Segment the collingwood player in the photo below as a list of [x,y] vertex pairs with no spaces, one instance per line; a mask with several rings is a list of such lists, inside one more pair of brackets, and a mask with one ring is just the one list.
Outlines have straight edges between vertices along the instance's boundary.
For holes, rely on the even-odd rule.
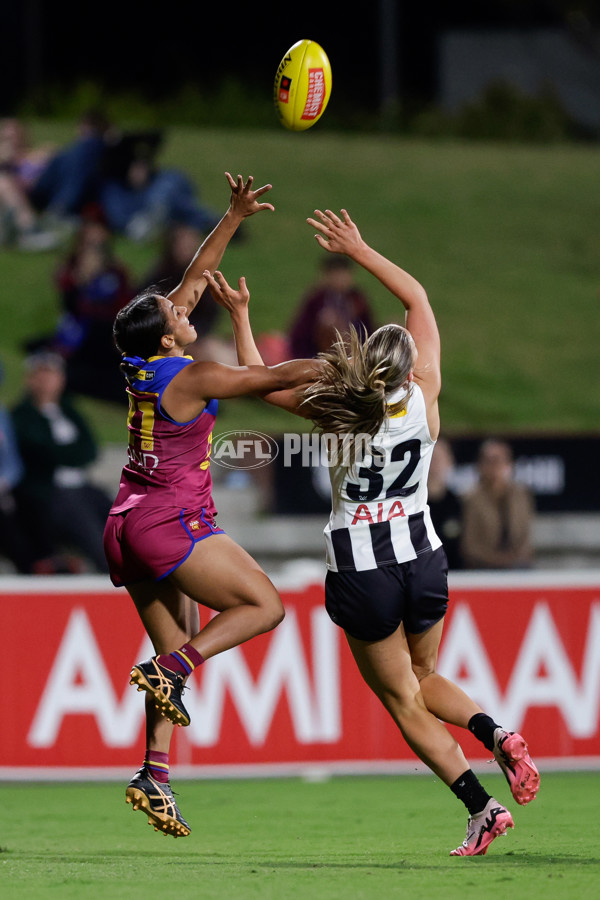
[[[331,619],[343,629],[362,677],[387,709],[411,748],[466,806],[469,814],[466,839],[450,855],[465,856],[485,854],[490,843],[514,824],[510,812],[487,792],[471,769],[461,748],[441,721],[467,728],[490,750],[505,775],[515,801],[524,806],[536,797],[540,777],[521,735],[505,731],[457,686],[436,673],[436,662],[448,600],[446,556],[441,542],[433,527],[427,504],[427,477],[432,452],[440,429],[438,398],[441,386],[440,339],[435,317],[424,288],[413,276],[368,246],[347,212],[318,211],[307,221],[316,231],[316,240],[325,251],[345,254],[379,280],[404,306],[404,323],[384,325],[368,337],[353,332],[320,356],[324,363],[316,380],[302,391],[280,391],[264,397],[270,402],[311,419],[322,433],[339,439],[341,461],[331,467],[332,511],[325,533],[327,558],[326,607]],[[216,300],[230,311],[240,365],[261,364],[248,319],[249,292],[243,278],[235,291],[218,272],[206,275]],[[352,456],[352,447],[363,444],[366,436],[369,450],[362,458]]]

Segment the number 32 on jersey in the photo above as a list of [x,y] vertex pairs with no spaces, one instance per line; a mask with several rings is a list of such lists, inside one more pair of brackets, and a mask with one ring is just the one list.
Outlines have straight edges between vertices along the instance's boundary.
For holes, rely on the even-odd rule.
[[[387,521],[399,516],[405,516],[405,511],[399,498],[405,498],[415,493],[419,486],[419,480],[409,483],[420,461],[421,447],[419,439],[411,439],[392,446],[388,459],[385,449],[373,447],[371,451],[371,465],[358,467],[357,481],[348,480],[345,485],[345,492],[349,500],[359,503],[354,513],[352,523],[365,522],[372,524],[376,522]],[[384,501],[394,499],[391,505]],[[376,506],[367,506],[376,501]]]

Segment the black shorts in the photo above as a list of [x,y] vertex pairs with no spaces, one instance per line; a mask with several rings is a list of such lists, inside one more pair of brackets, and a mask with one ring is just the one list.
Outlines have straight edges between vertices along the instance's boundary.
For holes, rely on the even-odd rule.
[[387,567],[357,572],[327,572],[325,590],[326,609],[333,622],[345,630],[350,636],[363,641],[376,641],[384,639],[395,631],[402,622],[407,633],[420,634],[442,618],[446,613],[448,601],[447,579],[448,569],[445,550],[441,547],[433,551],[421,554],[417,559]]

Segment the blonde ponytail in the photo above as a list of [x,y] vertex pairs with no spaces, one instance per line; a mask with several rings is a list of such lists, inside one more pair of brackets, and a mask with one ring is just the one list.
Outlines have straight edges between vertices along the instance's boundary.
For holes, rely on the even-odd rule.
[[[352,325],[346,342],[338,331],[337,340],[328,351],[318,354],[325,363],[320,377],[305,390],[303,406],[319,431],[324,434],[347,435],[368,435],[372,437],[379,431],[388,414],[387,397],[407,381],[414,359],[414,344],[408,332],[401,326],[387,324],[363,340]],[[393,404],[395,413],[405,406],[408,399],[408,395],[398,404]]]

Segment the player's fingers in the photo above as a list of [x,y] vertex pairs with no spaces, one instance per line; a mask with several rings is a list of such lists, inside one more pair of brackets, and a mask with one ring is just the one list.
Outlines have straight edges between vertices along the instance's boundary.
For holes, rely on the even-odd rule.
[[233,178],[229,172],[225,172],[225,175],[227,179],[232,190],[236,188],[236,183]]
[[221,272],[215,271],[214,275],[209,280],[210,284],[216,289],[222,293],[228,286],[226,281],[224,277]]
[[350,216],[346,209],[342,208],[341,212],[343,219],[346,224],[352,224],[352,221]]
[[332,210],[326,209],[325,213],[330,222],[332,222],[336,224],[341,224],[341,220]]
[[324,234],[326,234],[328,230],[327,226],[311,218],[312,219],[307,219],[308,224],[312,227],[318,230]]
[[215,279],[219,285],[219,286],[224,287],[228,287],[227,281],[225,277],[221,271],[215,271],[214,275]]

